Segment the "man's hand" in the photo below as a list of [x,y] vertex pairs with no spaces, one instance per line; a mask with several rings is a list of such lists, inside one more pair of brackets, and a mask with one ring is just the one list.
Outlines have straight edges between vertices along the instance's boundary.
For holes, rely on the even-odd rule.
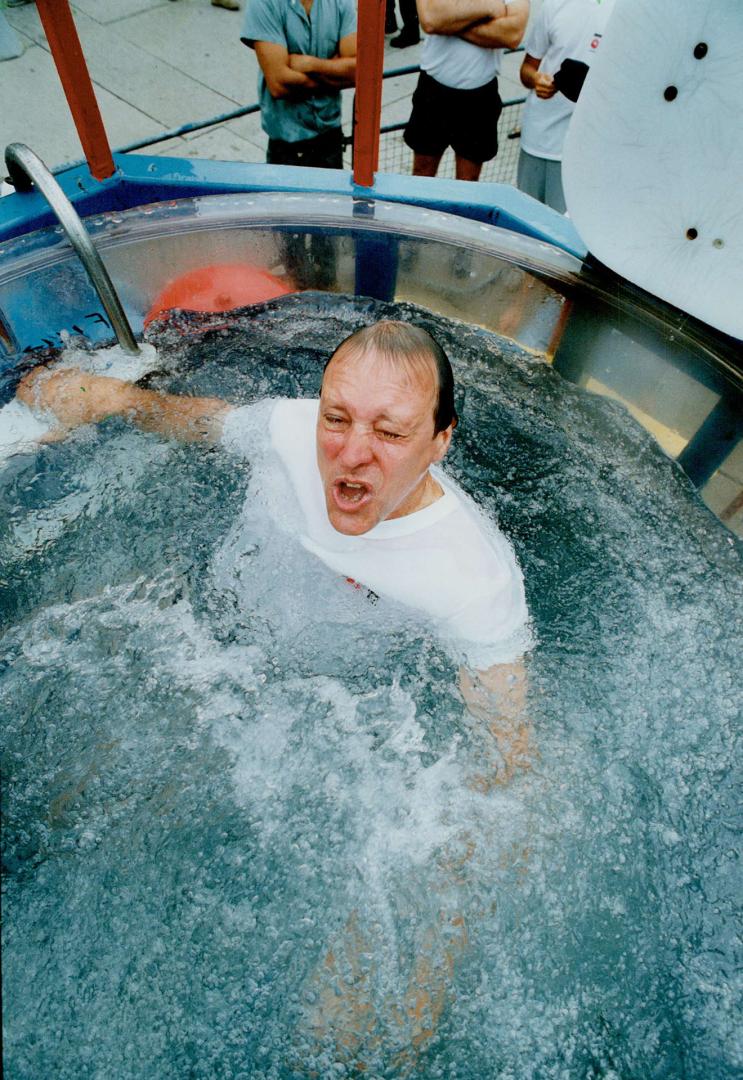
[[202,398],[156,393],[118,379],[85,373],[75,369],[50,370],[46,368],[36,368],[21,379],[16,396],[29,407],[53,413],[61,425],[61,432],[52,432],[52,438],[56,438],[72,428],[101,421],[111,416],[121,416],[145,430],[186,441],[206,440],[215,443],[221,434],[222,420],[232,407],[220,398]]
[[[464,667],[460,668],[459,685],[468,710],[483,725],[481,732],[485,740],[485,773],[473,778],[474,786],[481,790],[489,790],[494,784],[508,782],[517,770],[526,770],[530,767],[532,754],[531,741],[531,727],[526,711],[527,678],[523,661],[511,664],[495,665],[487,670],[474,672]],[[489,739],[493,739],[504,766],[500,771],[491,757],[488,744]]]
[[520,68],[520,78],[523,85],[535,92],[538,97],[546,100],[554,96],[557,92],[552,75],[539,70],[541,59],[527,54]]
[[549,74],[540,72],[536,76],[534,84],[534,91],[539,98],[548,99],[554,96],[557,92],[554,82],[553,76]]
[[52,370],[42,367],[33,370],[23,377],[17,389],[17,398],[31,408],[51,412],[65,429],[100,421],[111,415],[121,415],[131,407],[132,385],[119,379],[87,374],[74,369]]
[[316,58],[305,54],[288,54],[288,64],[291,69],[306,74],[311,74],[312,65]]

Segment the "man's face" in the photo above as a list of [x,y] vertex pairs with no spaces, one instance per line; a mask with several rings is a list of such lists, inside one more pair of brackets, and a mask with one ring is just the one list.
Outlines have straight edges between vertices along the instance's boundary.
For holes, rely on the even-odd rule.
[[326,370],[322,387],[317,429],[317,459],[323,483],[329,521],[338,532],[349,535],[363,535],[384,519],[402,517],[425,505],[429,466],[443,458],[451,441],[452,427],[434,435],[433,411],[437,393],[436,373],[432,362],[407,370],[369,352],[359,355],[350,348],[333,359]]

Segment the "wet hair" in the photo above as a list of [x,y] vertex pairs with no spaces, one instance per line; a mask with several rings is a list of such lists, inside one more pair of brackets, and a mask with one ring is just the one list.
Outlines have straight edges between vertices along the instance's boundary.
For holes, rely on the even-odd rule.
[[396,320],[383,320],[353,332],[340,343],[325,365],[325,371],[331,361],[340,354],[349,351],[362,356],[372,350],[394,365],[410,368],[414,366],[420,370],[420,361],[432,362],[436,374],[437,392],[433,415],[435,435],[457,422],[458,418],[454,402],[454,380],[450,362],[444,350],[428,331],[417,325]]

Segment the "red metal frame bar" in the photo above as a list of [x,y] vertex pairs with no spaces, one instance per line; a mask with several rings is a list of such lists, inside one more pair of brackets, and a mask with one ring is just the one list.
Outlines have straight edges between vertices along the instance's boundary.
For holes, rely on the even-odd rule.
[[72,15],[70,11],[68,0],[37,0],[37,8],[91,174],[97,180],[104,180],[115,172],[115,166],[88,70]]
[[374,183],[374,175],[378,165],[384,50],[384,25],[386,0],[358,0],[358,35],[355,102],[353,123],[354,129],[353,179],[358,186],[371,187]]

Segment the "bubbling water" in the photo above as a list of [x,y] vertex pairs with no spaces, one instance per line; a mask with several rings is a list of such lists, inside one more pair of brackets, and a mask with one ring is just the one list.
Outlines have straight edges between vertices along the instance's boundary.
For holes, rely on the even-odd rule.
[[[50,367],[56,370],[73,368],[94,374],[117,378],[132,382],[138,381],[161,365],[156,350],[151,344],[142,344],[136,356],[129,354],[119,345],[93,351],[63,332],[65,347]],[[30,452],[41,442],[49,441],[57,426],[52,415],[31,408],[14,397],[12,401],[0,405],[0,470],[9,458],[17,454]],[[4,396],[0,385],[0,403]]]
[[409,306],[305,293],[247,310],[226,324],[215,317],[173,317],[152,332],[169,374],[149,376],[152,386],[249,402],[268,396],[317,394],[323,360],[348,332],[384,316],[413,320],[433,331],[453,360],[461,421],[446,468],[514,541],[539,642],[529,660],[529,712],[537,750],[528,771],[488,791],[471,781],[483,769],[484,737],[458,696],[456,664],[416,614],[350,587],[270,523],[260,501],[278,498],[260,460],[236,461],[220,449],[166,442],[115,419],[7,464],[0,476],[3,506],[0,664],[3,723],[5,894],[3,963],[6,1067],[13,1076],[215,1077],[380,1076],[448,1077],[734,1077],[743,1067],[735,976],[734,741],[740,649],[740,546],[700,503],[685,478],[620,407],[565,384],[548,366],[492,335]]

